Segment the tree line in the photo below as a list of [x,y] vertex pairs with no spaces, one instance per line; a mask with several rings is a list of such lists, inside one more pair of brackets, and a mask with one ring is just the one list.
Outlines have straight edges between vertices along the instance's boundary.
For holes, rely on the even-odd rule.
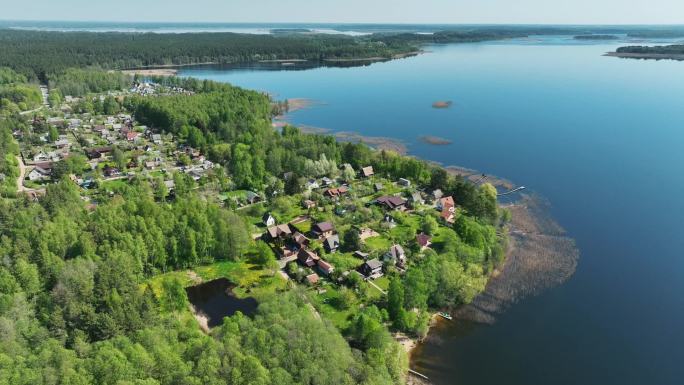
[[204,63],[230,63],[277,59],[299,59],[320,60],[334,58],[390,57],[397,52],[412,50],[408,45],[394,45],[391,49],[381,42],[339,35],[264,35],[225,33],[194,33],[172,34],[135,33],[46,32],[10,30],[0,30],[0,66],[10,67],[30,78],[37,78],[44,82],[51,74],[60,73],[70,68],[100,67],[106,69],[123,69],[148,66],[181,65]]

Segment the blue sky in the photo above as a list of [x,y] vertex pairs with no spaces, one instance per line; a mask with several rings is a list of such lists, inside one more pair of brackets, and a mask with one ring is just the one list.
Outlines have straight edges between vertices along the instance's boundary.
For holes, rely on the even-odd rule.
[[238,22],[349,22],[370,23],[374,22],[393,23],[527,23],[556,24],[684,24],[684,0],[343,0],[29,0],[0,0],[0,19],[112,21]]

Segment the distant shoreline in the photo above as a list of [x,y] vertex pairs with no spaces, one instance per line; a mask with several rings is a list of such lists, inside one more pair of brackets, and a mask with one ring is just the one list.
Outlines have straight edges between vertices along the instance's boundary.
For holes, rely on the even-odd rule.
[[274,59],[252,60],[241,62],[220,63],[215,61],[211,62],[190,63],[182,64],[167,64],[140,66],[132,68],[122,69],[120,71],[126,73],[143,73],[146,71],[164,71],[162,76],[172,76],[177,75],[179,69],[187,67],[214,65],[246,64],[265,63],[334,63],[363,62],[378,62],[396,60],[420,55],[427,52],[423,50],[395,54],[390,57],[384,57],[380,56],[368,57],[335,58],[313,59]]
[[629,59],[659,60],[667,60],[684,61],[684,54],[670,54],[648,53],[629,53],[613,52],[609,52],[604,54],[604,56],[611,57],[615,57]]

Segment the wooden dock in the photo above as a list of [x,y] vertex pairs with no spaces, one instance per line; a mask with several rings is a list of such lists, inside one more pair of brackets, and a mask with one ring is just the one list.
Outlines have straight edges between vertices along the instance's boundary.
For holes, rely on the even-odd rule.
[[415,371],[411,369],[408,369],[409,373],[413,374],[413,375],[417,376],[426,380],[429,380],[429,378],[425,375]]

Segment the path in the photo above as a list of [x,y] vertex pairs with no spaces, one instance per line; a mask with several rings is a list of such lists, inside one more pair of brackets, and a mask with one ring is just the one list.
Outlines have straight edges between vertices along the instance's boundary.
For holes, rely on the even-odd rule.
[[21,156],[16,156],[17,162],[18,160],[19,170],[19,175],[17,181],[17,192],[22,192],[26,189],[23,185],[23,181],[25,177],[26,169],[26,165],[25,165]]
[[23,184],[26,172],[26,166],[21,156],[15,156],[18,162],[19,168],[19,175],[17,179],[17,193],[31,193],[33,192],[41,194],[45,192],[44,188],[40,189],[36,189],[26,188]]
[[383,295],[387,295],[387,292],[386,292],[377,285],[371,280],[366,281],[372,286],[379,290]]
[[[375,288],[380,291],[383,295],[387,295],[387,292],[386,292],[371,280],[369,279],[365,281]],[[357,271],[355,271],[353,272],[357,274],[360,276],[365,280],[365,278],[362,274]]]
[[28,115],[38,111],[45,107],[49,107],[48,97],[49,95],[48,87],[45,85],[40,85],[39,87],[42,97],[43,102],[41,106],[32,110],[20,112],[20,115]]

